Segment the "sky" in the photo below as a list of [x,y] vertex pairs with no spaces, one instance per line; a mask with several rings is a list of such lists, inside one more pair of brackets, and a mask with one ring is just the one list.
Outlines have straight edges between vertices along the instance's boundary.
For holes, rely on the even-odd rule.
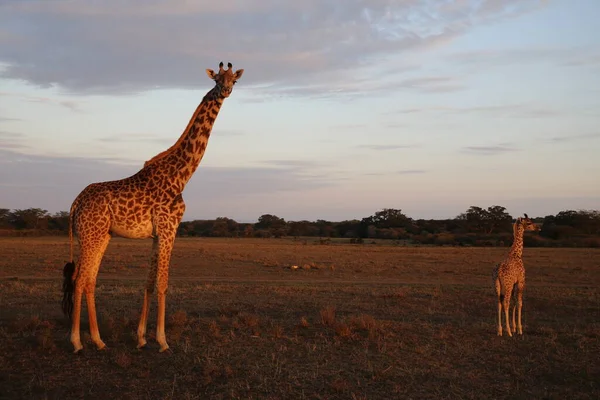
[[176,142],[205,93],[215,85],[204,72],[221,61],[246,70],[217,117],[203,161],[183,193],[187,207],[184,220],[227,217],[249,223],[268,213],[290,220],[331,220],[360,219],[384,208],[396,208],[413,218],[452,218],[473,206],[504,205],[512,215],[546,216],[566,209],[600,209],[600,23],[600,0],[305,0],[301,2],[270,0],[218,1],[100,0],[0,0],[0,209],[41,208],[52,212],[67,211],[76,195],[90,183],[120,179],[135,174],[147,160]]

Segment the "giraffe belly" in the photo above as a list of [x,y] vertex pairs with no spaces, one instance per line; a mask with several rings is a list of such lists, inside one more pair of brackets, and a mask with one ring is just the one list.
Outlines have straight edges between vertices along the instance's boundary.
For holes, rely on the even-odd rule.
[[116,235],[127,238],[140,239],[152,237],[153,227],[150,219],[137,223],[133,223],[129,224],[126,222],[114,222],[111,226],[111,232]]

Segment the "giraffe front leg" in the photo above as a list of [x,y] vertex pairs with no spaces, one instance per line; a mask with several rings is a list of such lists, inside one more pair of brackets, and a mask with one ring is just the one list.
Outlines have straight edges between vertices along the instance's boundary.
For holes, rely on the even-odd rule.
[[145,336],[146,335],[147,321],[151,299],[151,295],[153,294],[156,281],[158,254],[158,238],[154,236],[153,240],[152,251],[148,276],[145,289],[141,315],[137,333],[138,337],[138,342],[137,349],[144,348],[147,343]]
[[160,352],[163,352],[169,348],[166,340],[165,329],[166,297],[168,282],[169,264],[175,236],[175,231],[168,237],[159,239],[159,249],[157,275],[157,325],[156,338],[160,346]]
[[517,299],[518,311],[518,334],[521,335],[523,334],[521,316],[522,318],[522,309],[524,285],[520,285],[519,288]]
[[500,281],[496,278],[495,284],[495,288],[498,302],[497,303],[497,335],[502,337],[502,301],[501,286]]
[[511,328],[509,319],[510,299],[511,301],[512,288],[505,293],[505,296],[503,300],[503,305],[505,316],[506,329],[508,333],[509,336],[512,337]]
[[185,209],[185,205],[180,194],[174,199],[172,204],[168,211],[157,215],[158,250],[157,275],[157,298],[158,302],[157,309],[157,340],[160,345],[160,352],[163,352],[169,348],[166,340],[165,329],[166,297],[168,283],[169,265],[177,229],[184,213]]
[[497,327],[497,334],[498,336],[502,336],[503,335],[502,326],[502,302],[500,297],[498,298],[497,311],[498,316]]
[[517,304],[516,301],[512,308],[512,330],[511,328],[512,333],[516,333],[517,331],[517,327],[515,315],[516,315]]

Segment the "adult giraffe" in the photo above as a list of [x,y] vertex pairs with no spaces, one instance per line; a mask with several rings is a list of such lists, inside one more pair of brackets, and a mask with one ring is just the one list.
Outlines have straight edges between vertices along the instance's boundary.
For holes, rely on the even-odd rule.
[[[70,244],[70,260],[64,267],[63,297],[62,309],[72,320],[71,339],[75,354],[83,348],[80,338],[80,321],[82,294],[86,294],[91,338],[99,350],[107,347],[100,337],[96,317],[94,293],[99,266],[112,234],[137,239],[153,237],[153,243],[150,267],[138,329],[138,349],[146,345],[145,338],[150,297],[156,284],[158,302],[156,339],[160,345],[160,353],[168,349],[165,332],[165,305],[170,260],[176,232],[185,210],[182,191],[200,163],[206,149],[211,130],[224,100],[231,94],[233,86],[242,75],[244,70],[233,71],[231,62],[225,71],[221,62],[217,73],[210,69],[205,70],[209,77],[215,81],[215,85],[204,97],[181,136],[174,145],[146,162],[141,170],[134,175],[124,179],[90,184],[77,197],[71,206],[69,234]],[[80,246],[80,256],[76,265],[73,256],[73,230],[77,234]]]

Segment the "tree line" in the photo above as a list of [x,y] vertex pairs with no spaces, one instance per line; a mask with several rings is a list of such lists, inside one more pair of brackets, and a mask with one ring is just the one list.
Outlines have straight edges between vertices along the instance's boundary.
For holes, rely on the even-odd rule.
[[[315,221],[287,221],[277,216],[269,214],[261,215],[255,223],[240,223],[224,216],[211,220],[196,220],[182,222],[179,227],[178,237],[238,237],[271,238],[292,237],[297,238],[318,237],[321,243],[327,243],[331,240],[344,240],[351,243],[370,243],[376,240],[388,240],[395,244],[418,245],[499,246],[509,246],[512,241],[512,224],[514,219],[503,206],[494,205],[486,208],[471,206],[466,211],[451,219],[414,219],[407,216],[399,209],[386,208],[364,218],[336,222],[319,219]],[[525,244],[529,246],[600,247],[600,210],[566,210],[556,214],[533,219],[541,226],[541,233],[525,235]],[[26,235],[62,235],[68,233],[69,213],[64,211],[52,214],[43,209],[35,208],[10,210],[0,208],[0,234],[5,236]]]

